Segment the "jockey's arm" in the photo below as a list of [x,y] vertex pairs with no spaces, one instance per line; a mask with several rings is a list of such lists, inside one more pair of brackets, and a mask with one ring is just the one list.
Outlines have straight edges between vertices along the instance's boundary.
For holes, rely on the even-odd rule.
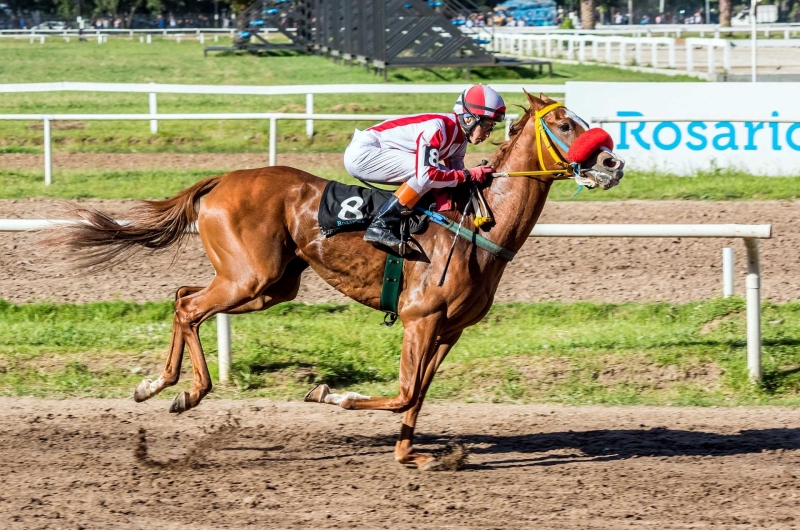
[[445,164],[451,169],[457,170],[461,170],[465,168],[464,157],[465,157],[467,145],[466,144],[447,160]]
[[[442,183],[446,186],[455,186],[465,180],[463,169],[463,157],[460,161],[455,157],[450,157],[449,162],[452,168],[448,169],[440,160],[440,151],[444,143],[444,137],[442,131],[439,127],[431,127],[421,133],[417,139],[417,177],[420,182],[433,181]],[[452,167],[456,164],[461,167]]]

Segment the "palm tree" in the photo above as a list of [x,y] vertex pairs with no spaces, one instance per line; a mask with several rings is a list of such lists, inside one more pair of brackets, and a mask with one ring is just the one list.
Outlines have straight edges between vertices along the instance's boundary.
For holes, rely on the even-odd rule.
[[594,29],[596,22],[596,0],[581,0],[581,29]]
[[732,0],[719,0],[719,19],[721,27],[731,27],[732,9]]

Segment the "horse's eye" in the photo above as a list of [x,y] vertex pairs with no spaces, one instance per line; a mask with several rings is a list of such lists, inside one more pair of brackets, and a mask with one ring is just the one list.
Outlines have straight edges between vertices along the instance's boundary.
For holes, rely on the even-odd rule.
[[569,123],[563,123],[559,125],[559,129],[563,132],[569,132],[571,129],[571,127]]

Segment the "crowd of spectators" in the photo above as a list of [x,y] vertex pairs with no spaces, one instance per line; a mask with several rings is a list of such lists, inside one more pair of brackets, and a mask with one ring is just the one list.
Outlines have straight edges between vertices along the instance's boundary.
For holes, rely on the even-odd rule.
[[[139,15],[128,21],[119,16],[107,15],[102,15],[86,19],[81,29],[94,30],[117,29],[139,29],[150,28],[167,29],[190,28],[202,28],[215,27],[213,18],[202,14],[178,16],[168,15],[147,16]],[[59,28],[77,28],[77,22],[42,22],[35,19],[31,22],[22,16],[5,26],[9,29],[23,29],[40,28],[45,25],[57,23]],[[220,20],[219,27],[226,28],[234,26],[236,22],[224,15]]]

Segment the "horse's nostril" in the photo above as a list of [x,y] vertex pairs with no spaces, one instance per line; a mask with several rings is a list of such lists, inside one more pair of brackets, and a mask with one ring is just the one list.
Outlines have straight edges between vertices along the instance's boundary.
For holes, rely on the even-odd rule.
[[603,165],[608,168],[612,169],[616,169],[620,167],[621,167],[621,161],[611,158],[605,158],[607,159],[603,160]]

